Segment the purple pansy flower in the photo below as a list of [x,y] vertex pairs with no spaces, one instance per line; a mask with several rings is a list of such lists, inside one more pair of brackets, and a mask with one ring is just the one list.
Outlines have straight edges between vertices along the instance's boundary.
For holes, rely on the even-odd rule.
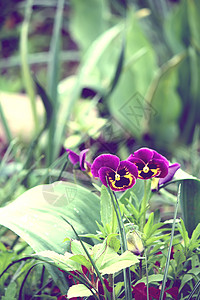
[[73,165],[77,165],[75,164],[79,163],[80,169],[83,171],[88,171],[86,172],[90,171],[91,165],[90,163],[86,161],[86,154],[89,150],[90,149],[85,149],[80,152],[80,155],[79,155],[73,151],[69,149],[67,149],[65,150],[69,153],[69,157],[68,155],[70,161]]
[[117,156],[109,154],[102,154],[95,159],[91,167],[91,172],[94,177],[99,177],[102,182],[106,187],[107,185],[107,181],[110,188],[114,191],[123,191],[127,189],[132,187],[135,183],[138,176],[138,171],[136,166],[130,162],[126,160],[120,162],[120,160]]
[[138,169],[138,178],[145,180],[155,177],[163,178],[167,176],[169,167],[169,163],[167,159],[163,156],[158,153],[154,150],[147,148],[141,148],[129,156],[127,160],[136,165]]

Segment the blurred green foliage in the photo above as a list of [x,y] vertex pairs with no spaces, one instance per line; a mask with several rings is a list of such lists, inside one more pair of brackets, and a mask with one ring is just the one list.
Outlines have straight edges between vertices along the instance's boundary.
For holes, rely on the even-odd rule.
[[[15,4],[15,8],[6,15],[6,4],[3,4],[1,41],[2,55],[0,62],[2,73],[9,76],[12,64],[18,66],[20,62],[14,54],[19,52],[19,47],[5,57],[4,45],[6,40],[9,45],[9,37],[11,32],[18,38],[15,32],[19,32],[20,25],[23,33],[25,24],[21,22],[24,12],[30,36],[23,40],[23,46],[21,50],[24,58],[24,46],[29,50],[27,58],[22,64],[24,72],[27,68],[29,61],[34,61],[29,68],[46,87],[47,93],[50,97],[55,112],[52,116],[47,154],[48,165],[52,163],[57,156],[66,136],[66,123],[82,93],[84,88],[90,89],[99,95],[102,102],[95,102],[100,112],[107,112],[119,122],[123,131],[131,136],[140,144],[148,144],[173,154],[175,147],[192,142],[195,129],[199,121],[199,102],[198,98],[199,90],[198,80],[199,76],[199,37],[198,33],[199,23],[198,13],[200,8],[198,1],[192,1],[184,0],[176,3],[168,1],[161,1],[157,4],[152,1],[111,1],[107,0],[95,1],[88,0],[84,1],[73,0],[61,3],[52,1],[48,4],[32,2],[29,12],[24,8],[27,3],[21,2]],[[33,99],[33,83],[25,76],[24,86],[28,89]],[[83,133],[80,129],[72,133],[80,136],[77,141],[82,139]],[[62,90],[72,89],[70,95],[64,96]],[[73,73],[74,88],[68,85]],[[32,98],[32,106],[35,117],[35,122],[39,123],[37,118]],[[117,78],[114,88],[109,92],[117,73]],[[62,89],[58,90],[58,83],[62,78]],[[121,56],[121,66],[117,68]],[[67,61],[63,57],[68,53]],[[12,17],[12,27],[9,22],[11,17]],[[42,60],[46,65],[40,66]],[[60,122],[60,114],[64,116]],[[28,12],[32,16],[27,18]],[[1,81],[5,81],[3,75]],[[55,126],[59,123],[59,128]],[[37,52],[35,46],[37,43]]]

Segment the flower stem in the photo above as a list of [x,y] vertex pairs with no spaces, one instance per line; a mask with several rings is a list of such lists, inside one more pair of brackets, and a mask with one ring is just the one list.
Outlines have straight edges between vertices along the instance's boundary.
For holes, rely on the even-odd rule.
[[[126,237],[124,225],[120,209],[118,201],[116,196],[114,192],[112,192],[108,184],[108,190],[110,194],[112,203],[115,211],[118,223],[120,239],[121,248],[121,252],[123,253],[127,250],[128,250]],[[124,280],[125,292],[125,298],[126,300],[130,300],[132,298],[131,285],[131,279],[130,268],[125,268],[127,269],[123,269]]]
[[140,226],[140,230],[142,233],[146,220],[146,213],[147,207],[151,192],[151,181],[149,180],[145,180],[144,183],[144,194],[141,204],[141,212],[142,216],[141,214]]

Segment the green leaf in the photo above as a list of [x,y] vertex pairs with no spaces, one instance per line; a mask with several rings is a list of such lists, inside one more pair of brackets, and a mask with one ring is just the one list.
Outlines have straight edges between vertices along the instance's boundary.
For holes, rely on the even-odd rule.
[[[67,246],[63,241],[67,235],[67,237],[74,237],[74,234],[70,226],[69,227],[62,218],[63,217],[69,220],[73,224],[77,231],[82,234],[90,232],[93,233],[98,229],[95,222],[100,220],[100,200],[98,196],[83,187],[74,184],[63,182],[56,182],[48,185],[41,185],[33,188],[27,191],[7,206],[0,208],[0,224],[8,228],[13,231],[29,244],[36,252],[47,250],[51,250],[61,254],[65,253]],[[54,280],[60,276],[58,284],[63,293],[67,293],[67,281],[63,274],[56,268],[49,266],[49,269]],[[91,210],[87,210],[89,206]]]
[[144,181],[142,180],[137,180],[135,185],[130,189],[126,190],[119,199],[119,202],[125,203],[124,202],[125,199],[129,199],[131,197],[132,201],[134,199],[136,203],[132,203],[135,204],[137,208],[141,202],[142,199],[144,195]]
[[[196,242],[200,235],[200,223],[199,223],[193,232],[190,240],[190,246],[191,246]],[[200,244],[200,241],[199,242]]]
[[6,289],[5,294],[5,296],[1,296],[3,297],[0,299],[5,300],[17,300],[17,298],[15,297],[17,289],[17,286],[15,282],[11,282]]
[[117,222],[116,215],[114,212],[113,206],[111,201],[111,197],[107,189],[103,184],[101,187],[101,220],[105,230],[108,233],[106,234],[115,233],[117,229]]
[[[76,240],[72,240],[71,243],[70,248],[71,252],[75,255],[76,254],[80,254],[85,256],[86,254],[80,242]],[[89,244],[85,243],[84,244],[88,251],[90,251],[92,247]]]
[[[161,274],[152,274],[154,275],[149,275],[148,277],[148,283],[154,282],[158,282],[163,280],[163,275]],[[143,278],[136,282],[138,283],[142,282],[147,283],[147,278],[145,277],[143,277]]]
[[115,252],[118,252],[120,248],[120,241],[118,237],[118,234],[110,234],[107,238],[106,240],[107,244],[110,248],[114,249]]
[[166,148],[166,143],[173,143],[178,136],[179,130],[177,122],[181,112],[181,100],[179,95],[177,91],[178,81],[178,67],[184,56],[179,54],[171,59],[162,66],[155,77],[150,87],[147,95],[147,99],[148,103],[150,103],[157,113],[151,118],[149,120],[146,124],[148,129],[150,126],[150,131],[155,139],[159,141],[160,144],[164,144]]
[[[36,251],[51,250],[60,253],[64,253],[67,245],[62,242],[67,237],[75,237],[71,229],[61,217],[62,216],[68,219],[75,227],[78,233],[95,233],[97,229],[95,221],[100,219],[100,212],[99,198],[95,194],[84,188],[74,184],[63,182],[57,182],[47,185],[41,185],[33,188],[27,191],[10,204],[0,209],[0,224],[10,229],[20,236]],[[90,211],[88,211],[88,207],[90,207]]]
[[[16,259],[16,253],[6,250],[7,251],[2,250],[4,251],[0,251],[0,274],[4,271],[9,264]],[[0,279],[0,285],[3,289],[4,287],[4,285],[6,280],[9,276],[9,272],[6,272]]]
[[198,0],[193,0],[195,1],[187,1],[188,13],[188,19],[191,33],[191,37],[192,41],[197,48],[200,49],[200,38],[199,34],[200,28],[199,16],[200,10],[200,5]]
[[186,275],[185,273],[181,281],[181,285],[179,289],[180,292],[184,286],[185,286],[188,281],[192,280],[194,276],[190,274],[187,273]]
[[[73,255],[67,252],[63,255],[64,254],[59,254],[53,251],[48,250],[46,251],[42,251],[35,254],[32,256],[36,256],[35,255],[43,259],[43,258],[49,262],[53,262],[59,268],[66,271],[81,270],[80,265],[79,263],[75,263],[77,262],[69,259],[73,256]],[[48,258],[48,260],[46,259],[44,258]]]
[[69,288],[68,293],[67,295],[69,299],[73,297],[88,297],[92,295],[92,293],[85,285],[81,284],[76,284],[78,285],[74,285]]
[[101,187],[101,221],[104,226],[106,226],[108,224],[112,223],[112,217],[113,211],[111,199],[110,195],[107,190],[107,189],[103,184]]
[[149,215],[148,220],[145,225],[143,229],[144,235],[145,235],[145,239],[148,239],[151,235],[153,225],[154,221],[154,214],[153,212]]
[[186,258],[183,252],[181,251],[176,251],[173,256],[177,263],[177,265],[179,264],[183,264],[181,263],[185,262]]
[[156,241],[160,240],[169,236],[171,234],[165,234],[163,235],[159,235],[148,238],[145,242],[145,246],[147,246],[151,245]]
[[178,223],[178,228],[184,241],[184,244],[186,248],[188,248],[190,241],[189,236],[188,238],[188,233],[185,227],[183,220],[181,218],[180,222],[181,221],[179,225]]
[[200,222],[200,181],[196,179],[187,179],[182,181],[181,188],[180,202],[181,206],[182,213],[185,226],[188,233],[189,237],[191,237],[192,233],[196,227]]
[[90,269],[92,266],[92,265],[89,260],[86,259],[85,256],[78,254],[80,255],[73,255],[70,259],[80,264],[80,265],[84,265],[89,271]]
[[106,1],[102,0],[87,0],[83,1],[75,0],[71,1],[72,8],[72,12],[70,15],[70,29],[73,36],[78,43],[80,47],[83,51],[87,50],[91,44],[98,36],[104,32],[107,26],[107,22],[104,16],[108,13],[106,5]]
[[125,251],[122,255],[119,255],[115,253],[115,255],[110,253],[108,255],[107,251],[104,256],[104,259],[100,268],[100,273],[101,271],[102,275],[107,274],[113,274],[133,265],[139,262],[139,261],[136,255],[135,255],[129,251]]

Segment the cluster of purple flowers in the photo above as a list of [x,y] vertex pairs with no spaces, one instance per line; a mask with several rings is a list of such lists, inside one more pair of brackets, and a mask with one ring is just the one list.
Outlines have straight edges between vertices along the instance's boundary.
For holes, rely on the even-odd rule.
[[170,165],[168,160],[163,156],[154,150],[147,148],[141,148],[129,156],[126,160],[120,161],[119,157],[115,155],[109,154],[104,154],[100,155],[94,160],[92,164],[86,161],[86,154],[89,149],[82,150],[79,155],[69,149],[66,150],[69,154],[69,158],[73,165],[78,163],[82,171],[86,171],[92,174],[95,178],[99,178],[104,185],[110,187],[114,191],[124,191],[132,187],[136,182],[136,178],[140,179],[145,180],[152,178],[159,178],[159,185],[163,184],[171,180],[176,172],[181,166],[177,163]]

